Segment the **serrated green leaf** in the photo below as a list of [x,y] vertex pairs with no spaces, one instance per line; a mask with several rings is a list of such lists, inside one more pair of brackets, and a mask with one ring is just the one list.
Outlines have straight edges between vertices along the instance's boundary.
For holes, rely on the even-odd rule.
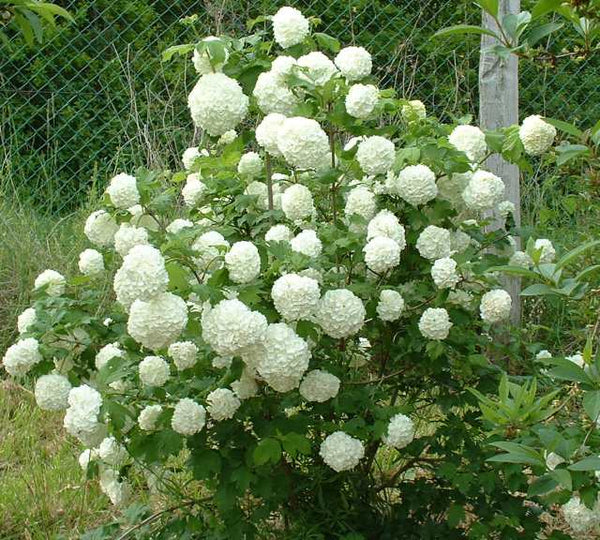
[[574,471],[593,471],[600,470],[600,457],[596,456],[589,456],[573,464],[568,466],[568,469]]
[[273,438],[267,438],[260,441],[253,452],[253,460],[258,466],[263,465],[270,461],[275,464],[281,459],[282,450],[279,441]]

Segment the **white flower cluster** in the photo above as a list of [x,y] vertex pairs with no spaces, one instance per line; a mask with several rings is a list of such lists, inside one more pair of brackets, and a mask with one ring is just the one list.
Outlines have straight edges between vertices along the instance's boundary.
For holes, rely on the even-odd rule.
[[281,152],[278,146],[278,137],[279,131],[287,117],[282,114],[272,113],[264,117],[260,123],[256,128],[255,133],[256,139],[258,144],[265,149],[265,151],[274,156],[280,156]]
[[127,462],[129,456],[126,448],[122,445],[112,436],[103,439],[97,449],[98,458],[106,464],[118,468]]
[[188,96],[188,106],[195,124],[213,136],[219,136],[236,127],[244,118],[248,112],[249,99],[243,92],[241,87],[236,81],[221,73],[208,73],[200,78]]
[[145,228],[136,226],[129,223],[122,223],[120,227],[114,235],[114,245],[116,252],[124,258],[135,245],[148,245],[149,243],[147,230]]
[[336,289],[327,291],[320,300],[316,314],[316,320],[326,334],[333,338],[345,338],[355,334],[363,327],[366,312],[362,302],[355,294],[346,289]]
[[99,350],[95,357],[95,365],[98,370],[102,369],[111,359],[116,357],[123,358],[125,357],[125,353],[120,348],[118,343],[109,343],[103,347]]
[[221,268],[222,264],[221,254],[224,248],[229,248],[229,242],[219,233],[215,231],[209,231],[199,236],[193,243],[192,248],[197,254],[194,260],[200,270],[204,271],[211,270],[215,270]]
[[464,125],[460,125],[453,129],[448,139],[451,145],[455,147],[456,149],[465,153],[471,162],[480,162],[485,158],[487,151],[487,145],[484,132],[476,126]]
[[114,236],[119,227],[114,218],[109,213],[104,210],[98,210],[89,215],[85,223],[84,232],[87,238],[94,244],[100,247],[107,247],[112,245],[114,241]]
[[220,356],[232,356],[239,355],[244,349],[263,342],[266,334],[267,326],[267,320],[261,313],[251,310],[244,304],[237,299],[221,300],[214,308],[204,310],[202,317],[202,337]]
[[291,116],[298,103],[298,98],[285,84],[282,76],[272,70],[270,71],[261,73],[256,82],[253,93],[259,107],[264,114],[276,113]]
[[492,209],[503,200],[505,189],[505,185],[502,179],[490,172],[479,169],[473,173],[465,189],[462,194],[463,199],[469,209],[475,211],[483,211]]
[[138,417],[138,423],[141,429],[145,431],[152,431],[156,428],[158,419],[161,414],[163,410],[162,405],[150,405],[143,408]]
[[127,503],[131,495],[131,487],[128,482],[120,479],[118,471],[111,468],[107,468],[100,471],[99,482],[102,491],[110,500],[112,504],[118,507],[124,507]]
[[557,132],[556,128],[547,122],[539,115],[533,115],[524,119],[519,130],[519,137],[527,154],[534,156],[540,155],[546,152],[552,145],[556,136]]
[[175,342],[168,346],[168,354],[173,360],[178,370],[183,370],[191,368],[196,364],[198,351],[196,344],[190,341],[183,342]]
[[105,271],[103,255],[96,250],[92,249],[86,249],[79,254],[78,267],[82,274],[89,276],[95,276]]
[[416,246],[421,256],[427,259],[432,260],[449,257],[451,255],[450,238],[450,231],[433,225],[429,225],[422,231],[417,240]]
[[578,495],[573,495],[570,500],[560,508],[565,520],[572,530],[577,533],[584,533],[589,531],[600,524],[600,503],[598,500],[592,509],[588,508],[581,500]]
[[349,46],[340,50],[334,60],[336,65],[344,77],[349,81],[353,81],[363,79],[371,74],[372,66],[372,58],[369,52],[362,47]]
[[410,418],[402,414],[397,414],[391,418],[388,426],[387,433],[383,436],[383,440],[386,445],[399,449],[403,448],[410,444],[414,438],[415,431],[413,422]]
[[404,120],[408,122],[412,122],[426,118],[426,108],[423,102],[419,100],[410,100],[407,104],[403,105],[401,109],[401,114]]
[[122,209],[126,209],[137,204],[141,198],[137,186],[137,181],[135,177],[124,173],[119,173],[111,179],[106,191],[113,205],[117,208]]
[[360,461],[364,456],[364,447],[361,441],[348,435],[342,431],[336,431],[328,436],[322,443],[320,447],[319,454],[327,465],[337,472],[340,472],[353,469]]
[[312,316],[318,305],[320,297],[320,290],[318,282],[310,277],[306,277],[295,274],[287,274],[277,279],[274,283],[271,291],[271,295],[276,309],[283,319],[290,321],[295,321],[304,319],[308,319]]
[[316,86],[324,86],[338,71],[335,65],[326,55],[319,51],[315,51],[302,56],[298,59],[297,63],[298,67],[303,68],[301,71],[302,75],[309,81]]
[[194,435],[202,430],[206,423],[206,412],[205,408],[189,398],[183,398],[176,403],[171,422],[171,426],[174,431],[183,435],[188,436]]
[[452,326],[448,313],[445,308],[427,308],[422,315],[418,324],[419,329],[422,335],[427,338],[433,340],[443,340],[447,337]]
[[263,160],[257,152],[248,152],[241,156],[237,169],[239,174],[251,178],[257,177],[263,174],[264,166]]
[[363,249],[365,257],[365,263],[370,270],[378,274],[382,274],[398,266],[400,259],[400,247],[393,239],[382,236],[378,236],[369,241]]
[[397,176],[390,174],[385,182],[389,193],[397,195],[413,206],[425,204],[435,198],[438,193],[438,188],[436,184],[434,172],[429,167],[420,164],[408,166],[401,170]]
[[19,334],[23,334],[28,332],[31,328],[37,321],[37,314],[35,308],[27,308],[18,316],[17,323],[17,327]]
[[503,321],[509,318],[511,310],[512,301],[510,296],[504,289],[496,289],[489,291],[482,296],[480,306],[480,312],[482,320],[491,323],[495,323]]
[[270,242],[289,242],[292,238],[292,233],[290,229],[286,225],[278,224],[273,226],[269,229],[265,235],[265,241]]
[[277,133],[279,150],[290,166],[302,169],[320,169],[328,164],[330,155],[329,142],[327,135],[316,120],[297,116],[285,119]]
[[151,386],[160,387],[164,385],[168,379],[170,374],[169,366],[163,358],[158,356],[146,356],[140,363],[138,367],[140,381],[146,386]]
[[292,250],[303,254],[309,257],[314,258],[318,257],[322,251],[322,243],[313,229],[308,229],[301,232],[289,241],[292,248]]
[[302,42],[307,36],[309,32],[309,21],[304,17],[300,11],[292,7],[286,6],[279,9],[272,19],[274,36],[276,42],[283,48],[289,48]]
[[34,285],[34,289],[37,290],[46,287],[45,291],[49,296],[53,296],[55,297],[60,296],[64,293],[66,285],[66,280],[63,275],[53,270],[48,269],[39,274],[35,280]]
[[298,387],[303,376],[308,367],[311,356],[307,343],[295,333],[293,329],[284,323],[270,324],[267,329],[263,347],[256,369],[263,379],[275,390],[279,392],[286,392]]
[[250,282],[257,278],[260,272],[260,268],[261,262],[258,250],[253,243],[246,241],[241,241],[233,244],[230,250],[225,256],[225,263],[228,270],[230,279],[236,283],[242,284]]
[[556,256],[556,252],[554,247],[550,240],[546,239],[537,239],[534,244],[534,250],[540,250],[539,263],[543,264],[546,263],[552,263]]
[[32,367],[43,360],[42,356],[39,349],[39,342],[34,338],[25,338],[19,340],[8,348],[3,358],[3,364],[6,371],[14,377],[22,376],[29,372]]
[[349,217],[353,215],[357,215],[368,221],[372,219],[375,214],[377,207],[374,193],[365,186],[359,186],[352,189],[348,194],[344,211],[345,215]]
[[301,184],[294,184],[284,191],[281,198],[282,209],[287,218],[291,221],[298,221],[309,218],[314,211],[314,207],[312,195],[309,189],[305,186]]
[[332,374],[322,370],[315,369],[307,373],[304,377],[300,385],[299,390],[300,394],[309,402],[317,402],[321,403],[333,398],[338,394],[341,382],[339,378]]
[[203,197],[206,190],[206,186],[200,179],[198,173],[192,173],[187,176],[185,185],[182,189],[182,196],[186,205],[193,208],[193,207],[197,206]]
[[379,90],[373,85],[355,84],[351,86],[345,99],[346,110],[350,116],[360,119],[365,119],[373,112],[379,100]]
[[385,174],[393,165],[395,158],[395,148],[393,143],[384,137],[376,135],[368,137],[359,143],[356,158],[362,170],[369,175]]
[[68,405],[68,397],[72,386],[67,378],[57,373],[52,373],[41,376],[36,382],[34,392],[36,403],[43,410],[59,410],[66,409]]
[[106,432],[106,426],[98,421],[98,417],[102,403],[102,398],[99,392],[87,385],[83,385],[71,389],[68,398],[68,407],[64,419],[64,426],[68,433],[76,437],[85,445],[89,447],[97,446],[104,439]]
[[377,314],[382,321],[392,322],[399,319],[404,309],[405,304],[401,294],[396,291],[388,289],[384,289],[380,294],[379,301],[376,308]]
[[221,421],[233,418],[235,413],[242,403],[240,401],[233,391],[223,388],[218,388],[207,395],[207,410],[211,417],[216,421]]
[[[212,63],[206,50],[201,52],[199,52],[195,47],[193,54],[192,61],[196,72],[200,75],[204,75],[214,71],[218,72],[222,71],[223,67],[227,62],[229,55],[228,50],[224,47],[225,57],[224,62]],[[209,36],[201,40],[201,42],[221,41],[216,36]]]
[[431,270],[431,274],[435,285],[439,288],[454,288],[460,279],[460,278],[456,272],[457,264],[452,258],[446,257],[435,260]]
[[163,293],[147,301],[135,300],[131,307],[127,324],[127,330],[130,336],[146,348],[153,350],[157,350],[167,346],[176,341],[188,322],[187,306],[184,300],[178,296],[170,293]]
[[402,251],[406,246],[405,233],[405,229],[399,222],[398,218],[388,210],[381,210],[369,223],[367,229],[367,241],[379,236],[390,238],[396,242]]

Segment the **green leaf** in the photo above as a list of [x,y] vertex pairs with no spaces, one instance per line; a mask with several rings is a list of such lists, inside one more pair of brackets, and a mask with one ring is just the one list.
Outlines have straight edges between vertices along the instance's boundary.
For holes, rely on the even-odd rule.
[[578,128],[572,124],[564,121],[551,118],[547,117],[544,117],[544,120],[555,127],[559,130],[578,138],[580,138],[583,136],[583,132]]
[[282,437],[283,449],[293,457],[297,455],[298,452],[305,455],[311,455],[311,445],[309,440],[305,436],[298,433],[291,432]]
[[500,40],[500,37],[492,31],[488,29],[479,26],[462,24],[444,28],[438,31],[432,36],[433,38],[446,37],[457,35],[468,34],[487,35],[495,38]]
[[532,271],[522,267],[516,266],[505,265],[503,266],[494,266],[487,269],[486,271],[490,273],[497,272],[503,273],[505,274],[526,277],[537,280],[541,277],[536,273]]
[[218,474],[221,470],[221,455],[215,450],[204,448],[194,448],[191,453],[189,462],[195,479],[202,480],[206,479],[213,475]]
[[74,19],[68,11],[62,7],[55,4],[42,2],[34,6],[30,5],[30,9],[33,9],[37,11],[41,14],[42,11],[44,11],[52,14],[66,19],[72,22]]
[[216,39],[209,40],[205,40],[201,43],[202,47],[208,54],[210,62],[213,66],[216,66],[225,63],[227,59],[227,51],[225,45],[222,40]]
[[533,28],[528,34],[526,38],[527,44],[532,47],[542,39],[552,33],[558,30],[565,25],[561,23],[556,23],[549,23]]
[[450,528],[456,528],[462,522],[465,517],[465,510],[463,505],[457,504],[455,503],[450,506],[447,513],[447,523]]
[[110,417],[112,422],[117,429],[121,429],[124,427],[127,417],[133,418],[131,411],[124,406],[117,402],[112,400],[105,400],[104,404],[107,412]]
[[556,160],[557,165],[560,166],[566,163],[571,160],[581,156],[589,154],[589,149],[587,146],[578,144],[565,144],[557,147],[556,148],[557,155]]
[[600,470],[600,457],[596,456],[589,456],[569,466],[568,465],[568,469],[574,471],[593,471]]
[[314,33],[313,36],[316,40],[320,47],[328,50],[334,53],[339,52],[341,47],[339,40],[327,34],[323,33]]
[[557,468],[549,473],[564,489],[571,491],[573,487],[572,479],[571,475],[568,470],[560,468],[561,469]]
[[549,474],[546,474],[536,479],[531,483],[527,492],[529,496],[533,496],[540,495],[547,493],[553,490],[558,484],[557,480]]
[[162,56],[162,61],[168,61],[175,55],[186,55],[190,52],[194,50],[196,44],[190,43],[184,44],[172,46],[163,51]]
[[586,392],[583,398],[583,405],[586,412],[594,423],[599,418],[600,414],[600,390]]
[[560,268],[564,267],[568,265],[585,252],[595,247],[600,246],[600,240],[592,240],[581,245],[575,248],[567,253],[556,262],[556,267]]
[[494,17],[498,17],[499,0],[479,0],[477,3],[482,9]]
[[592,381],[582,368],[569,360],[562,358],[553,358],[541,360],[539,362],[546,365],[556,366],[550,370],[549,375],[556,378],[589,385],[592,385]]
[[282,452],[280,442],[273,438],[267,438],[260,441],[254,450],[253,455],[254,462],[258,465],[263,465],[270,461],[275,464],[280,460]]
[[556,291],[551,287],[545,284],[538,283],[529,286],[522,290],[520,294],[522,296],[536,296],[557,295]]
[[563,0],[539,0],[535,5],[532,10],[532,19],[538,18],[550,12],[555,11],[561,6]]

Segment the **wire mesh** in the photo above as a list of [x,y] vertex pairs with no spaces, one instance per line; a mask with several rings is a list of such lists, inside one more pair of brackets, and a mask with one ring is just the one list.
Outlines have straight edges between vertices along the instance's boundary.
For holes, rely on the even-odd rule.
[[[194,40],[193,30],[179,21],[184,17],[197,13],[204,34],[240,34],[247,19],[274,13],[280,5],[290,4],[321,20],[318,30],[338,37],[342,43],[362,45],[370,50],[383,86],[393,86],[401,97],[421,99],[433,114],[445,117],[477,112],[477,70],[479,41],[475,38],[446,42],[430,39],[435,30],[453,24],[478,22],[479,14],[470,1],[438,0],[296,0],[228,0],[196,2],[181,0],[131,0],[122,3],[109,0],[69,0],[60,3],[75,15],[76,25],[62,25],[41,47],[33,51],[18,45],[18,35],[11,36],[15,44],[0,57],[0,170],[2,187],[15,189],[21,199],[31,202],[44,211],[57,213],[73,209],[117,170],[130,170],[139,165],[173,167],[192,137],[193,127],[186,109],[186,96],[197,76],[183,60],[163,64],[160,60],[161,51],[173,44]],[[594,59],[579,63],[564,63],[555,67],[524,65],[521,71],[521,115],[537,112],[571,121],[598,116],[600,104],[597,80],[599,62]]]

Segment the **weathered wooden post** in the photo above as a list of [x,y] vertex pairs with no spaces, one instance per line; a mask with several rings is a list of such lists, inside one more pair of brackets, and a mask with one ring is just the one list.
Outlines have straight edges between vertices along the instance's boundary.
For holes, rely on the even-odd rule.
[[[479,107],[480,124],[483,129],[494,129],[518,123],[519,119],[518,106],[518,58],[511,54],[508,59],[503,59],[496,55],[489,52],[489,48],[495,44],[496,40],[492,36],[483,35],[481,41],[481,49],[479,69]],[[516,209],[514,217],[516,224],[520,227],[520,194],[519,171],[518,167],[507,162],[500,155],[495,155],[487,159],[485,164],[486,168],[503,179],[506,185],[506,198],[514,204]],[[513,300],[511,317],[511,321],[515,324],[520,324],[521,308],[519,295],[520,291],[520,280],[516,278],[507,278],[506,287]],[[518,14],[520,10],[520,0],[499,0],[499,20],[506,14]],[[491,16],[483,12],[483,26],[498,33],[498,26]]]

